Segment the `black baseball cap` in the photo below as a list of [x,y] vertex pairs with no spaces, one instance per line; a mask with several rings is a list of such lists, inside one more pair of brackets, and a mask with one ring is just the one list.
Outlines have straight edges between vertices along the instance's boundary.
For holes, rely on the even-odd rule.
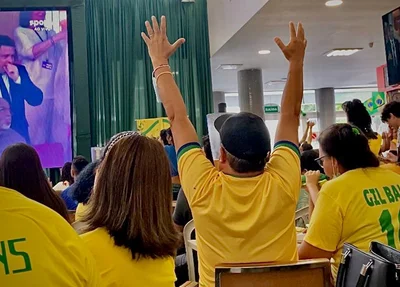
[[216,119],[214,126],[220,134],[221,139],[221,143],[227,152],[240,159],[251,161],[257,161],[266,158],[271,149],[271,142],[269,132],[263,120],[258,116],[251,113],[244,112],[236,114],[225,114]]

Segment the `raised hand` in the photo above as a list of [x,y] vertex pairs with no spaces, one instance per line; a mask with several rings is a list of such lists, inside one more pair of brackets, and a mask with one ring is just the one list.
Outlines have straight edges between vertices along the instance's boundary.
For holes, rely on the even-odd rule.
[[18,80],[19,76],[19,72],[17,66],[16,66],[12,64],[6,64],[4,67],[4,69],[9,78],[11,78],[15,83]]
[[147,29],[147,36],[144,32],[141,35],[148,48],[149,54],[154,66],[158,66],[163,64],[167,64],[170,56],[174,54],[177,49],[186,41],[182,38],[177,40],[175,43],[171,44],[167,38],[166,29],[166,20],[165,16],[161,16],[161,24],[160,26],[155,16],[152,16],[152,26],[147,20],[145,24]]
[[305,50],[307,45],[307,40],[305,39],[305,35],[303,27],[301,23],[298,24],[297,31],[295,26],[293,22],[290,22],[289,27],[290,31],[290,35],[291,35],[289,44],[285,45],[279,37],[275,38],[276,43],[282,51],[288,61],[291,62],[303,63],[305,54]]

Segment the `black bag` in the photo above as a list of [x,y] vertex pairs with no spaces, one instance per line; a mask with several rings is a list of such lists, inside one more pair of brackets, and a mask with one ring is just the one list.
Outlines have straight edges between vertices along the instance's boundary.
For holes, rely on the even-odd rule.
[[394,249],[379,243],[373,242],[371,245],[371,253],[364,252],[349,244],[345,243],[343,248],[342,257],[337,277],[336,287],[400,287],[399,268],[400,268],[399,264],[396,260],[400,258],[400,252]]

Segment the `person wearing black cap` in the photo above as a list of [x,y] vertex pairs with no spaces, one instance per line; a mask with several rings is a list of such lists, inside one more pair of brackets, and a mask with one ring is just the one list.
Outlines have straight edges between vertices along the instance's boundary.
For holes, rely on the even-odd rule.
[[215,282],[214,268],[216,264],[226,262],[232,263],[255,262],[283,262],[296,261],[298,257],[294,222],[296,205],[301,187],[300,157],[298,135],[298,130],[301,104],[303,96],[303,66],[306,44],[303,27],[299,24],[297,31],[294,24],[290,23],[291,40],[287,46],[278,38],[274,39],[290,63],[288,78],[282,100],[280,120],[277,129],[274,148],[271,153],[271,138],[263,120],[257,116],[249,113],[240,113],[220,120],[221,153],[218,171],[201,151],[196,132],[188,117],[182,96],[173,78],[167,59],[185,42],[182,38],[173,44],[169,43],[166,33],[166,19],[161,17],[161,27],[153,16],[153,25],[146,21],[147,34],[141,33],[153,63],[156,90],[169,118],[178,156],[178,167],[182,186],[192,211],[195,222],[199,260],[200,286],[214,286]]

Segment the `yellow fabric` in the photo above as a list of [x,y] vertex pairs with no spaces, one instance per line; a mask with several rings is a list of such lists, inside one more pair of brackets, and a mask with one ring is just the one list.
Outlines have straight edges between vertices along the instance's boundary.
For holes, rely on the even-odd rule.
[[89,205],[84,205],[83,203],[79,203],[76,209],[75,218],[76,221],[81,221],[84,217]]
[[383,168],[394,172],[398,174],[400,174],[400,167],[399,165],[392,163],[388,163],[390,164],[385,164],[381,165],[381,168]]
[[214,286],[214,266],[220,263],[273,262],[294,261],[298,259],[294,218],[301,185],[300,160],[298,148],[291,143],[289,147],[281,146],[274,150],[264,173],[256,177],[248,178],[238,178],[217,171],[198,146],[193,145],[184,147],[178,154],[178,165],[182,186],[191,208],[195,224],[199,258],[200,286]]
[[25,197],[18,192],[0,187],[0,286],[55,286],[60,287],[83,286],[91,286],[96,287],[101,286],[93,257],[71,226],[58,214],[46,207]]
[[305,238],[306,242],[320,249],[334,253],[332,269],[335,281],[340,261],[342,249],[345,242],[352,244],[361,250],[368,251],[369,247],[371,241],[377,241],[388,244],[388,237],[386,232],[382,232],[382,228],[380,224],[380,220],[384,210],[388,210],[391,215],[393,224],[395,231],[395,240],[396,246],[400,247],[399,229],[400,193],[400,176],[392,172],[380,168],[375,168],[359,169],[347,172],[339,177],[328,182],[321,189],[311,220],[309,229]]
[[371,150],[374,154],[378,156],[379,155],[382,143],[382,136],[378,134],[377,135],[377,139],[370,139],[369,141],[369,145]]
[[87,246],[95,257],[102,281],[105,286],[132,287],[130,286],[153,287],[173,287],[176,280],[174,269],[174,259],[171,257],[163,259],[147,259],[133,260],[129,250],[115,245],[113,240],[104,228],[99,228],[88,233],[81,235]]

